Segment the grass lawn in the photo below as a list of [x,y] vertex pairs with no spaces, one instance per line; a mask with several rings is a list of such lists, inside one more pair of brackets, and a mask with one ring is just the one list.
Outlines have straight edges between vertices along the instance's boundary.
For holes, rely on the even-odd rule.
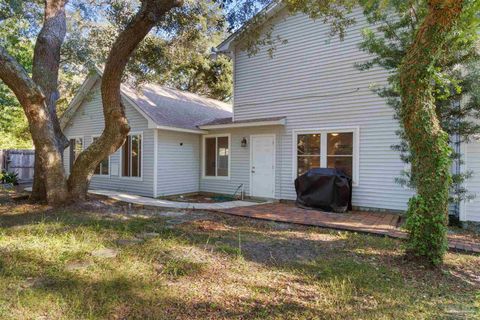
[[10,193],[0,191],[0,319],[474,319],[480,317],[480,256],[449,252],[443,267],[434,270],[403,260],[402,241],[380,237],[252,220],[205,212],[185,212],[131,208],[96,197],[87,203],[58,210],[44,206],[12,201]]

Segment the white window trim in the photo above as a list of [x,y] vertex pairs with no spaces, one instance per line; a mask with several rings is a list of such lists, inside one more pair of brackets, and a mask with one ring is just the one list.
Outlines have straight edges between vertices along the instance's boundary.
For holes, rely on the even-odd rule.
[[140,171],[141,177],[124,176],[123,173],[123,166],[124,156],[122,151],[123,147],[123,146],[119,148],[120,154],[120,159],[119,178],[124,180],[139,181],[143,181],[144,173],[144,138],[143,131],[138,131],[136,132],[130,132],[127,136],[140,135],[141,137],[141,169]]
[[[202,138],[202,159],[201,163],[202,167],[202,179],[221,180],[230,180],[231,178],[231,163],[232,151],[231,144],[232,142],[230,133],[226,133],[222,134],[217,134],[203,135]],[[228,161],[228,176],[206,176],[205,170],[206,156],[206,139],[209,138],[214,138],[223,137],[227,137],[228,139],[228,148],[229,152]],[[216,149],[216,157],[218,156],[217,151]],[[218,162],[216,159],[216,164],[218,164]],[[217,166],[216,169],[217,171]]]
[[[106,178],[110,178],[111,176],[111,155],[109,155],[108,158],[108,173],[107,175],[103,174],[95,174],[94,172],[93,176],[98,177]],[[98,138],[101,136],[99,135],[92,135],[91,138],[91,144],[93,144],[94,140],[94,138]],[[101,173],[101,170],[100,171]]]
[[307,129],[293,130],[292,135],[292,180],[294,181],[297,177],[297,170],[298,166],[297,161],[298,154],[297,145],[298,135],[305,134],[321,134],[321,151],[320,155],[321,163],[321,167],[326,167],[327,159],[327,133],[353,133],[353,162],[352,167],[353,171],[352,182],[352,186],[356,187],[359,186],[359,164],[360,160],[359,156],[360,134],[360,127],[326,127],[324,128],[317,128]]

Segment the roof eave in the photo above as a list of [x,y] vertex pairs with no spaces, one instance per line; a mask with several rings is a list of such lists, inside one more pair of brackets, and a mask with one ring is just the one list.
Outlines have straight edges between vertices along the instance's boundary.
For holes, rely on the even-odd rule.
[[209,132],[204,130],[198,129],[188,129],[179,127],[163,126],[161,125],[157,125],[152,128],[157,129],[163,130],[177,132],[189,133],[198,134],[206,134]]
[[209,125],[205,125],[199,126],[200,129],[207,130],[220,129],[237,128],[248,127],[269,126],[284,126],[286,123],[286,119],[278,119],[280,120],[275,120],[248,122],[235,123],[225,124]]

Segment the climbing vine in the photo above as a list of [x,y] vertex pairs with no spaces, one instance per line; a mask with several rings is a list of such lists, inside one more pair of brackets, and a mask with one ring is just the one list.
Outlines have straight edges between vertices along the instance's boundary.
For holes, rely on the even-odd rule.
[[415,256],[423,257],[433,264],[441,263],[447,246],[446,231],[448,212],[449,189],[451,182],[451,156],[452,152],[447,133],[442,130],[436,112],[432,81],[435,77],[434,63],[441,58],[452,44],[448,42],[452,37],[452,33],[462,31],[460,20],[468,1],[460,0],[429,0],[428,5],[428,11],[421,25],[418,30],[414,41],[407,51],[399,70],[400,90],[402,101],[402,108],[400,112],[400,119],[411,151],[413,178],[417,187],[417,195],[409,201],[407,228],[410,233],[408,245],[408,251]]

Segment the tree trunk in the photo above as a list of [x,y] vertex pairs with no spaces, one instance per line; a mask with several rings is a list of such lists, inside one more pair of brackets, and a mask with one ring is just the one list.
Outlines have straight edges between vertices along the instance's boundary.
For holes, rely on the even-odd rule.
[[[61,159],[64,150],[68,145],[68,141],[61,130],[56,110],[56,104],[59,97],[58,86],[58,79],[60,60],[60,52],[66,33],[66,29],[65,0],[51,0],[45,2],[45,18],[43,26],[39,34],[35,45],[33,62],[32,79],[41,89],[45,98],[45,103],[47,115],[55,138],[55,144]],[[44,200],[48,200],[48,192],[46,184],[46,177],[50,174],[49,170],[53,165],[62,167],[53,169],[57,172],[58,185],[66,190],[66,179],[65,174],[59,174],[63,170],[63,162],[61,161],[55,164],[47,162],[43,163],[42,159],[48,159],[43,152],[41,145],[37,145],[34,140],[36,151],[35,153],[36,157],[34,180],[31,197],[33,201]]]
[[418,257],[426,258],[430,263],[437,264],[441,262],[446,248],[446,227],[448,216],[448,201],[451,178],[451,149],[448,142],[448,136],[441,128],[435,110],[435,100],[432,94],[433,58],[440,58],[449,34],[461,16],[463,0],[429,0],[428,5],[428,14],[419,29],[414,42],[409,49],[399,71],[402,102],[401,119],[412,154],[412,168],[417,188],[417,196],[410,200],[409,205],[407,227],[410,232],[408,252]]
[[45,182],[43,174],[42,175],[43,170],[39,154],[37,150],[35,150],[34,176],[33,183],[32,192],[30,196],[30,201],[36,202],[45,201],[47,199]]
[[17,63],[14,58],[9,55],[4,48],[0,47],[0,77],[11,90],[13,91],[23,108],[29,123],[29,128],[36,150],[43,174],[47,201],[53,205],[64,204],[68,198],[62,161],[60,154],[57,147],[57,142],[53,127],[50,118],[44,95],[41,89],[28,75],[24,68]]
[[131,55],[137,46],[164,15],[173,8],[182,5],[182,1],[174,0],[144,0],[139,10],[133,19],[119,35],[111,49],[102,78],[101,89],[105,124],[105,128],[101,136],[84,151],[79,156],[76,160],[68,181],[69,188],[72,199],[85,199],[91,177],[95,169],[101,161],[121,147],[130,130],[121,99],[120,88],[124,69]]

